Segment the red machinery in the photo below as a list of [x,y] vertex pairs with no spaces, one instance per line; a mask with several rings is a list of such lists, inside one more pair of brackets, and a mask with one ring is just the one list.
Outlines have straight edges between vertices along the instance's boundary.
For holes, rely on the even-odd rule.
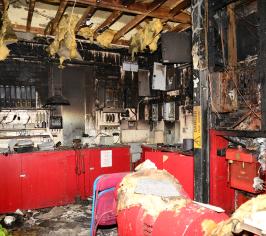
[[178,236],[182,235],[187,236],[200,236],[206,235],[204,231],[202,226],[205,220],[211,220],[216,223],[218,223],[228,218],[226,214],[222,213],[218,213],[209,209],[200,207],[201,206],[191,202],[186,205],[177,213],[174,211],[168,211],[166,210],[160,213],[158,217],[155,219],[151,216],[145,213],[144,209],[140,206],[132,207],[119,212],[117,217],[118,227],[118,232],[120,236],[159,236],[166,235],[170,236],[174,235]]
[[[182,235],[189,236],[194,236],[207,235],[205,224],[207,225],[211,222],[214,224],[222,221],[228,219],[227,215],[223,213],[218,213],[207,208],[203,207],[196,203],[191,201],[187,196],[186,192],[181,187],[179,190],[181,197],[178,198],[176,208],[172,208],[170,207],[161,211],[155,216],[150,214],[142,204],[133,203],[129,206],[122,209],[118,209],[118,214],[117,218],[118,226],[118,234],[121,236],[151,236],[174,235],[178,236]],[[119,196],[118,201],[118,205],[120,205],[120,201],[124,202],[123,200],[133,196],[128,194],[130,191],[122,191],[119,193],[120,189],[118,189]],[[135,178],[137,175],[137,181],[142,178],[141,174],[136,173]],[[141,199],[149,198],[149,195],[142,194]],[[178,202],[180,199],[184,202],[178,206]],[[121,193],[127,196],[121,198]],[[154,172],[154,176],[158,175]],[[126,182],[130,181],[127,178]],[[123,188],[123,186],[119,188]]]
[[184,155],[177,152],[163,152],[159,151],[153,152],[146,151],[145,154],[145,160],[149,159],[153,162],[154,162],[158,169],[164,169],[166,170],[176,178],[180,183],[188,194],[191,199],[194,199],[194,163],[193,156],[189,155]]
[[257,156],[252,153],[247,151],[248,150],[236,149],[231,148],[226,151],[226,159],[228,160],[229,166],[229,178],[230,186],[233,188],[245,191],[251,193],[259,193],[262,191],[257,191],[253,186],[254,182],[254,178],[258,177],[262,177],[263,174],[260,173],[260,164],[257,160]]
[[[257,191],[253,188],[254,178],[259,177],[265,180],[265,172],[263,173],[259,167],[259,164],[255,155],[245,149],[232,148],[228,148],[229,141],[223,137],[227,134],[225,132],[211,129],[210,132],[210,204],[218,206],[226,210],[227,213],[231,213],[243,203],[258,194],[262,193],[261,191]],[[226,153],[221,150],[227,150]]]

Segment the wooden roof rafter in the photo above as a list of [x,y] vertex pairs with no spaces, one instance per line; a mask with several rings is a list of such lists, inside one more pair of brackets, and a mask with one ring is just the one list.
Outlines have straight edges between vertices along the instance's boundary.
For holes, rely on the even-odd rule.
[[152,12],[160,7],[166,0],[156,0],[150,4],[150,7],[148,11],[144,14],[135,16],[133,20],[132,20],[116,33],[112,42],[115,43],[124,35],[139,24],[143,20]]
[[[113,0],[102,0],[98,3],[94,0],[76,0],[80,3],[81,3],[93,6],[104,9],[113,10],[117,10],[121,11],[125,13],[129,13],[137,15],[141,15],[146,14],[149,9],[148,7],[147,9],[147,4],[135,3],[125,6]],[[147,16],[160,19],[167,20],[180,23],[191,23],[191,19],[190,15],[183,12],[181,12],[178,14],[174,16],[170,15],[169,12],[170,9],[163,6],[153,11],[149,12]],[[155,0],[155,1],[150,4],[152,4],[157,1]]]
[[111,14],[100,26],[95,29],[95,32],[93,38],[96,38],[99,32],[100,33],[101,33],[111,26],[120,16],[121,18],[122,13],[123,12],[119,11],[116,10],[111,13]]
[[76,26],[76,27],[75,31],[77,32],[85,22],[86,20],[91,18],[94,14],[96,10],[96,7],[92,6],[88,6],[85,10],[83,14],[79,20]]
[[184,0],[180,2],[174,7],[170,10],[169,14],[173,16],[173,18],[176,14],[177,15],[187,8],[191,5],[191,0]]
[[31,24],[34,11],[36,0],[30,0],[29,5],[28,15],[27,20],[26,31],[29,32],[31,28]]
[[52,21],[51,29],[50,32],[46,32],[49,34],[54,35],[56,29],[64,13],[68,3],[68,0],[60,0],[60,4],[55,17]]

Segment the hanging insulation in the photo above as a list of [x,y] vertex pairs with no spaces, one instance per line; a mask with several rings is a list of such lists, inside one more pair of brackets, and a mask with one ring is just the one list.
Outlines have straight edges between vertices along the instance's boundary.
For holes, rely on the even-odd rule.
[[10,51],[9,50],[6,45],[17,42],[17,39],[15,34],[12,28],[12,26],[8,16],[8,10],[9,4],[8,2],[5,6],[5,8],[2,14],[1,22],[0,39],[0,61],[5,60],[9,54]]
[[134,35],[132,37],[130,43],[130,51],[133,57],[135,53],[139,52],[143,52],[145,49],[149,48],[151,52],[156,51],[157,49],[157,44],[158,40],[160,37],[159,33],[162,31],[163,27],[162,22],[158,19],[154,19],[147,24]]
[[51,45],[47,49],[49,53],[51,56],[55,56],[57,54],[60,58],[60,64],[62,67],[62,63],[67,59],[77,59],[81,60],[81,57],[77,49],[77,46],[75,34],[75,27],[79,19],[78,15],[73,15],[69,16],[68,14],[65,14],[61,19],[57,28],[55,38]]
[[91,42],[93,41],[94,31],[95,33],[94,29],[93,29],[90,27],[85,27],[81,28],[78,32],[78,35],[81,36],[86,39],[90,40]]
[[99,46],[106,47],[110,47],[115,34],[116,34],[116,31],[111,30],[107,30],[105,31],[101,34],[97,36],[96,41],[101,45]]

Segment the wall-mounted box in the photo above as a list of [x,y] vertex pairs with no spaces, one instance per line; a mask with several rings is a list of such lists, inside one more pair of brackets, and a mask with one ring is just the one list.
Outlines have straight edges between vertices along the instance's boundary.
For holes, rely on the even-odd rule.
[[158,108],[158,104],[152,104],[152,118],[151,116],[153,122],[154,121],[158,121],[158,115],[159,109]]
[[151,95],[150,88],[150,74],[149,70],[139,70],[138,73],[138,90],[139,96],[149,96]]
[[160,90],[165,91],[166,89],[166,66],[160,63],[155,62],[154,65],[153,71],[152,88],[154,90]]
[[167,121],[174,121],[175,119],[175,102],[166,102],[168,103],[164,103],[163,108],[163,119]]

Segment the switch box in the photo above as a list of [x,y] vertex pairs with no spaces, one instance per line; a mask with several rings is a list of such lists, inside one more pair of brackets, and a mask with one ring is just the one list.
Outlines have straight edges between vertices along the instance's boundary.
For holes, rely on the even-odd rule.
[[152,85],[152,89],[156,90],[160,90],[165,91],[166,89],[166,66],[160,63],[155,62],[154,64],[153,73]]
[[152,121],[158,121],[158,104],[152,104]]
[[175,102],[166,102],[168,103],[164,103],[163,110],[163,116],[164,120],[169,121],[174,121],[175,119]]

